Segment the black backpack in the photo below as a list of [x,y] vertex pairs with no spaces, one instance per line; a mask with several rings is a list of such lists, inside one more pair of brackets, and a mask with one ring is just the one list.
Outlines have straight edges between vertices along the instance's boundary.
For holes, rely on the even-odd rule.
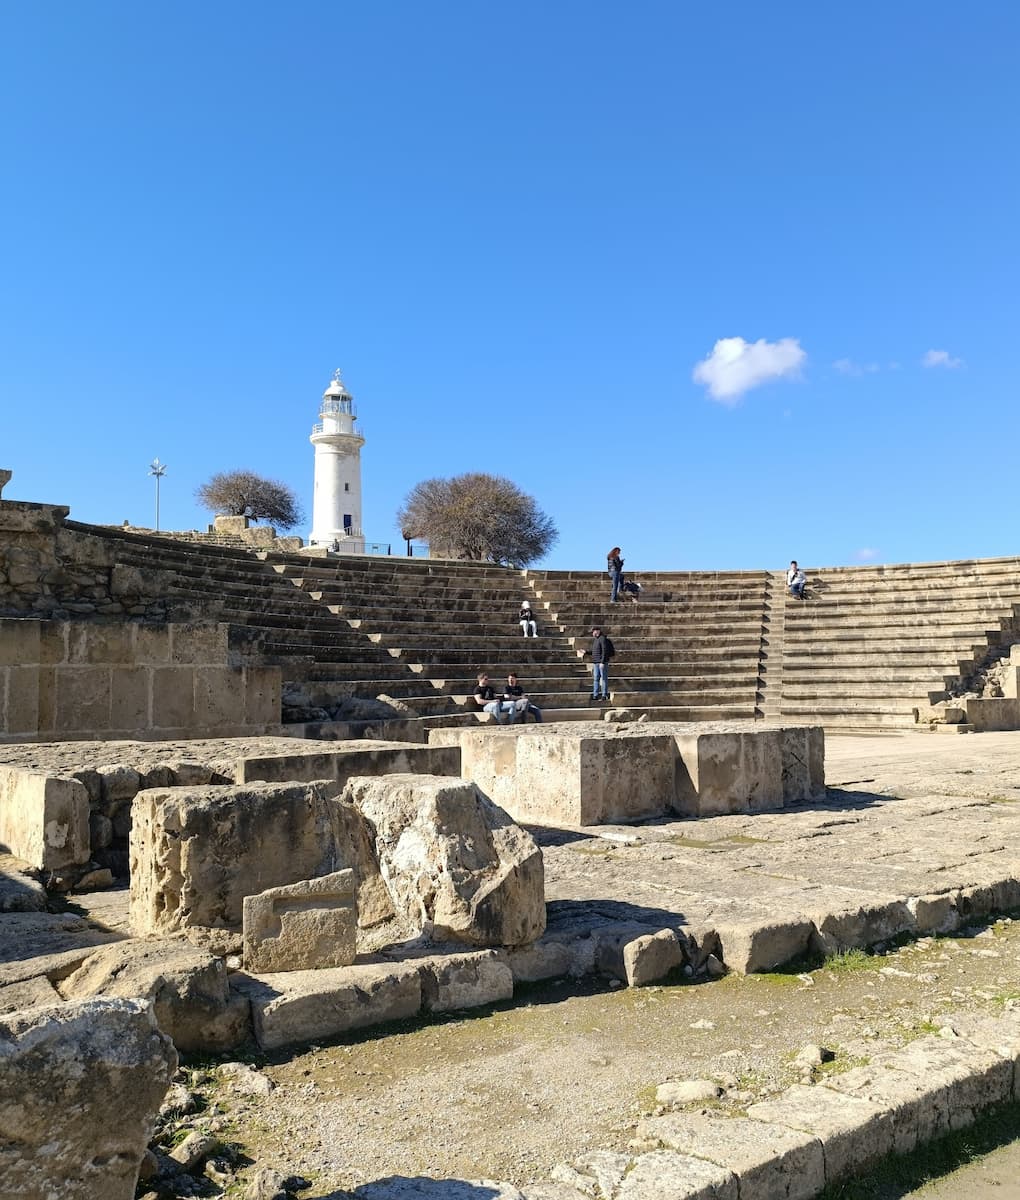
[[604,639],[605,643],[605,657],[607,661],[615,655],[615,648],[611,639],[607,635]]

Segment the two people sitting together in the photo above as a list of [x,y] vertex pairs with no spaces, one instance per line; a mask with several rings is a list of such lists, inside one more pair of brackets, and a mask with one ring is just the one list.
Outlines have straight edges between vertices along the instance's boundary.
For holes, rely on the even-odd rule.
[[542,722],[541,709],[532,702],[520,684],[516,673],[510,672],[499,696],[491,685],[487,673],[482,672],[477,675],[477,686],[474,693],[474,699],[479,710],[492,715],[498,724],[513,724],[531,714],[537,724]]

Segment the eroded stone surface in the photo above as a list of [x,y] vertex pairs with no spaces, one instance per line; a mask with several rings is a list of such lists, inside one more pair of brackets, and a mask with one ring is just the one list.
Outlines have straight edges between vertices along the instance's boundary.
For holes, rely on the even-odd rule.
[[532,838],[472,784],[431,776],[399,775],[380,779],[358,778],[349,781],[343,798],[357,808],[373,826],[380,869],[398,910],[415,929],[439,940],[451,939],[481,946],[516,946],[534,941],[545,929],[545,904],[542,854]]
[[93,1000],[0,1018],[0,1177],[2,1194],[32,1200],[131,1200],[155,1116],[177,1064],[177,1055],[169,1038],[158,1030],[150,1005],[139,1000]]
[[328,968],[349,965],[355,959],[357,931],[356,876],[351,869],[272,889],[259,894],[245,897],[243,903],[244,962],[246,969],[254,973]]

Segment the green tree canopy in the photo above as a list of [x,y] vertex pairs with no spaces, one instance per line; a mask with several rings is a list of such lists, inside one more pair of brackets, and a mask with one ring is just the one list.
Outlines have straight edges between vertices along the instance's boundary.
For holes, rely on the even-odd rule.
[[434,552],[447,552],[470,559],[522,567],[542,557],[557,541],[559,536],[552,519],[539,509],[534,499],[507,478],[475,471],[448,479],[431,479],[420,482],[411,490],[396,516],[405,537],[427,541]]
[[283,529],[289,529],[301,522],[302,513],[295,494],[288,486],[278,481],[268,479],[248,470],[234,470],[215,474],[197,489],[195,495],[200,504],[214,513],[238,516],[246,516],[255,521],[268,520]]

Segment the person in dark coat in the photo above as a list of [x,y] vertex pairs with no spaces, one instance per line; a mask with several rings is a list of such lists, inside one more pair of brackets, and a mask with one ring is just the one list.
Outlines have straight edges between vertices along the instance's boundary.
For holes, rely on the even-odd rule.
[[591,653],[593,668],[593,683],[592,700],[608,700],[608,664],[615,651],[611,639],[604,635],[600,627],[596,625],[592,627],[592,640]]

